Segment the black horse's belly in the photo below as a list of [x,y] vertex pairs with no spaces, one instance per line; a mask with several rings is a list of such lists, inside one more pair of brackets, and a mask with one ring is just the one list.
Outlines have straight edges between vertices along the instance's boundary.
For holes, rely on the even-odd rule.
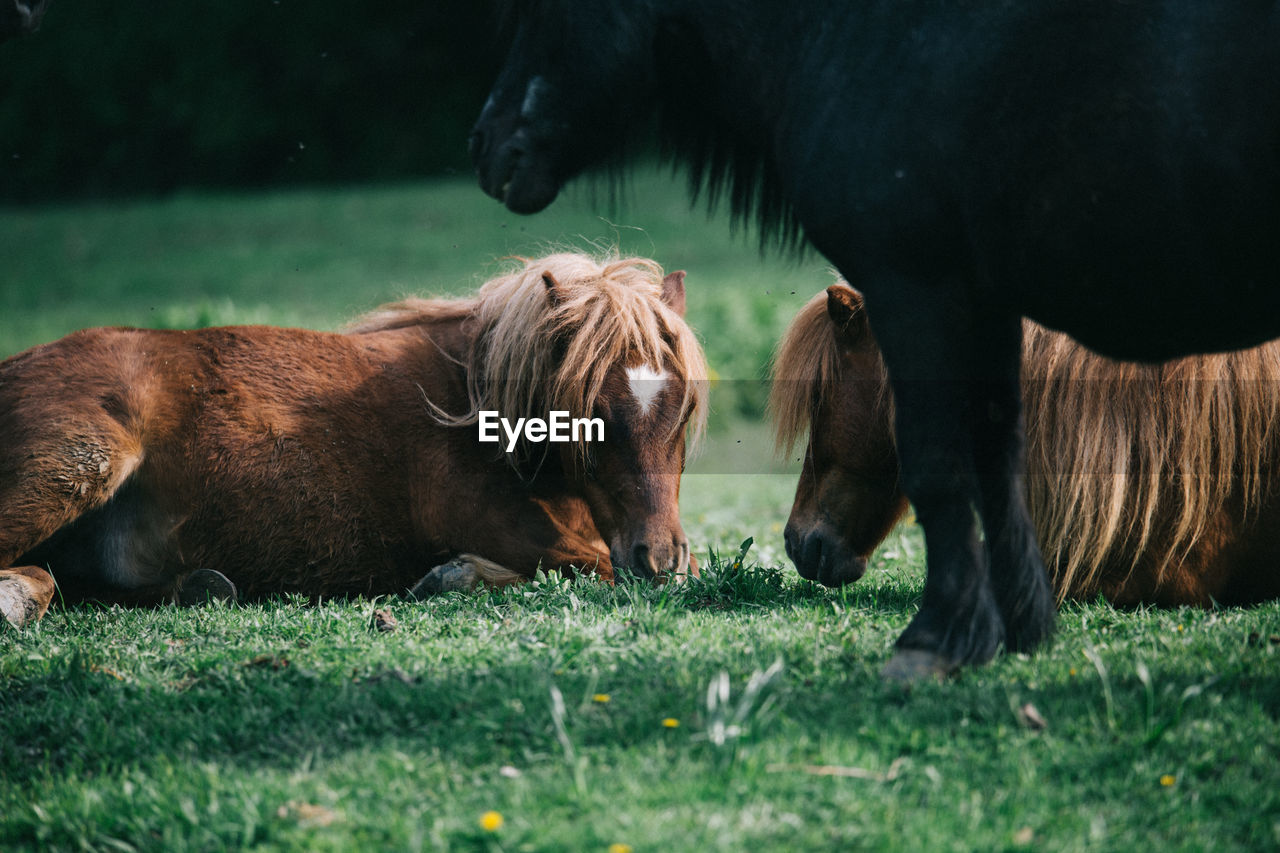
[[1104,355],[1131,360],[1162,360],[1191,354],[1245,348],[1280,336],[1280,187],[1269,199],[1224,187],[1230,198],[1179,199],[1174,193],[1155,198],[1126,197],[1123,185],[1111,206],[1079,207],[1033,230],[1012,222],[997,254],[982,265],[999,277],[988,285],[999,289],[1021,313],[1049,327],[1062,330]]

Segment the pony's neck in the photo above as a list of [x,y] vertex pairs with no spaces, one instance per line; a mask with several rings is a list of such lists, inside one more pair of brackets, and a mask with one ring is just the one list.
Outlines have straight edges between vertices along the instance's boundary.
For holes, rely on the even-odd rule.
[[468,355],[470,344],[475,336],[473,329],[474,324],[467,316],[444,316],[423,320],[412,327],[422,337],[424,346],[432,351],[431,356],[439,356],[443,362],[452,365],[452,370],[457,372],[459,376],[465,376],[464,365]]
[[[476,338],[481,332],[479,321],[472,315],[456,315],[426,319],[414,326],[421,338],[419,346],[423,359],[431,363],[437,374],[436,379],[448,379],[433,383],[441,397],[437,402],[450,412],[459,413],[467,411],[472,404],[467,394],[469,366]],[[499,463],[527,489],[540,494],[559,495],[570,489],[570,482],[563,470],[562,461],[556,451],[557,445],[546,443],[534,447],[527,457],[520,458],[512,464],[510,458]],[[487,451],[484,455],[484,468],[489,468],[494,462]],[[467,424],[450,429],[477,430],[476,424]]]
[[412,321],[378,330],[361,333],[378,342],[373,345],[384,351],[388,360],[400,363],[407,371],[417,377],[418,391],[444,413],[461,414],[468,410],[467,381],[467,366],[474,325],[466,315],[445,315],[434,317],[417,316]]

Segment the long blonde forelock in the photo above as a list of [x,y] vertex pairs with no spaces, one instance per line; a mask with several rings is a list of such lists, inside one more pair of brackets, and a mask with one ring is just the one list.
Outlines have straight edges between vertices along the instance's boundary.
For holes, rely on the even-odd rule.
[[[522,267],[488,281],[477,293],[473,314],[477,330],[468,361],[470,412],[446,420],[455,425],[475,423],[481,410],[499,411],[506,418],[546,417],[549,410],[568,411],[573,418],[591,417],[611,367],[646,364],[659,371],[670,365],[685,383],[682,413],[688,413],[693,443],[702,437],[706,416],[707,369],[701,348],[684,320],[662,301],[663,270],[649,259],[608,257],[600,261],[577,253],[561,253],[535,259],[518,259]],[[589,448],[583,439],[574,452],[585,463]]]

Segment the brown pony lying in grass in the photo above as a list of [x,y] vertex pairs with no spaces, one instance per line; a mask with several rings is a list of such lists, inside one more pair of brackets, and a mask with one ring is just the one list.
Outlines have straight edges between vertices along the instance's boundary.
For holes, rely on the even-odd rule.
[[[1280,342],[1232,353],[1184,358],[1161,365],[1119,363],[1093,354],[1066,337],[1027,322],[1024,326],[1023,390],[1028,441],[1027,493],[1040,544],[1059,600],[1104,597],[1119,605],[1249,603],[1280,595],[1280,456]],[[831,586],[855,581],[864,573],[868,556],[908,508],[898,483],[892,428],[892,403],[882,362],[859,294],[841,282],[813,299],[794,320],[777,351],[770,404],[780,449],[790,452],[807,430],[809,439],[794,505],[785,532],[786,549],[802,576]]]
[[[685,321],[683,272],[665,276],[652,260],[604,261],[564,253],[536,260],[486,283],[472,299],[407,301],[372,313],[344,334],[258,326],[169,331],[110,328],[84,330],[0,363],[0,611],[18,626],[45,613],[57,583],[65,598],[147,603],[172,599],[192,573],[221,572],[246,598],[293,591],[313,597],[404,592],[425,575],[422,590],[508,584],[533,576],[537,568],[593,572],[607,580],[623,565],[643,577],[663,578],[687,571],[690,551],[677,513],[687,425],[699,431],[705,416],[706,363]],[[480,413],[493,410],[511,423],[559,410],[574,418],[600,418],[604,433],[583,428],[573,441],[552,444],[527,431],[517,442],[480,443]]]

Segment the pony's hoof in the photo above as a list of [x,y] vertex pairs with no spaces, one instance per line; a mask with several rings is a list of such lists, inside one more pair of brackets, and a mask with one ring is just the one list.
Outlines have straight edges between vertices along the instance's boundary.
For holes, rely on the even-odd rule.
[[912,684],[930,680],[942,680],[954,673],[957,667],[952,663],[933,652],[917,649],[897,649],[881,671],[881,676],[884,680],[901,684]]
[[41,618],[51,602],[55,589],[52,578],[45,571],[32,567],[18,567],[5,570],[0,576],[0,613],[5,623],[19,630]]
[[11,578],[0,578],[0,613],[6,623],[16,629],[21,629],[38,618],[38,602],[28,595],[25,586],[20,580]]
[[184,579],[177,596],[177,601],[180,605],[188,607],[212,601],[235,602],[238,598],[238,592],[233,582],[223,574],[215,570],[201,569],[192,573]]
[[422,599],[450,591],[469,591],[475,588],[479,580],[474,566],[463,556],[446,563],[435,567],[410,590],[411,596]]

